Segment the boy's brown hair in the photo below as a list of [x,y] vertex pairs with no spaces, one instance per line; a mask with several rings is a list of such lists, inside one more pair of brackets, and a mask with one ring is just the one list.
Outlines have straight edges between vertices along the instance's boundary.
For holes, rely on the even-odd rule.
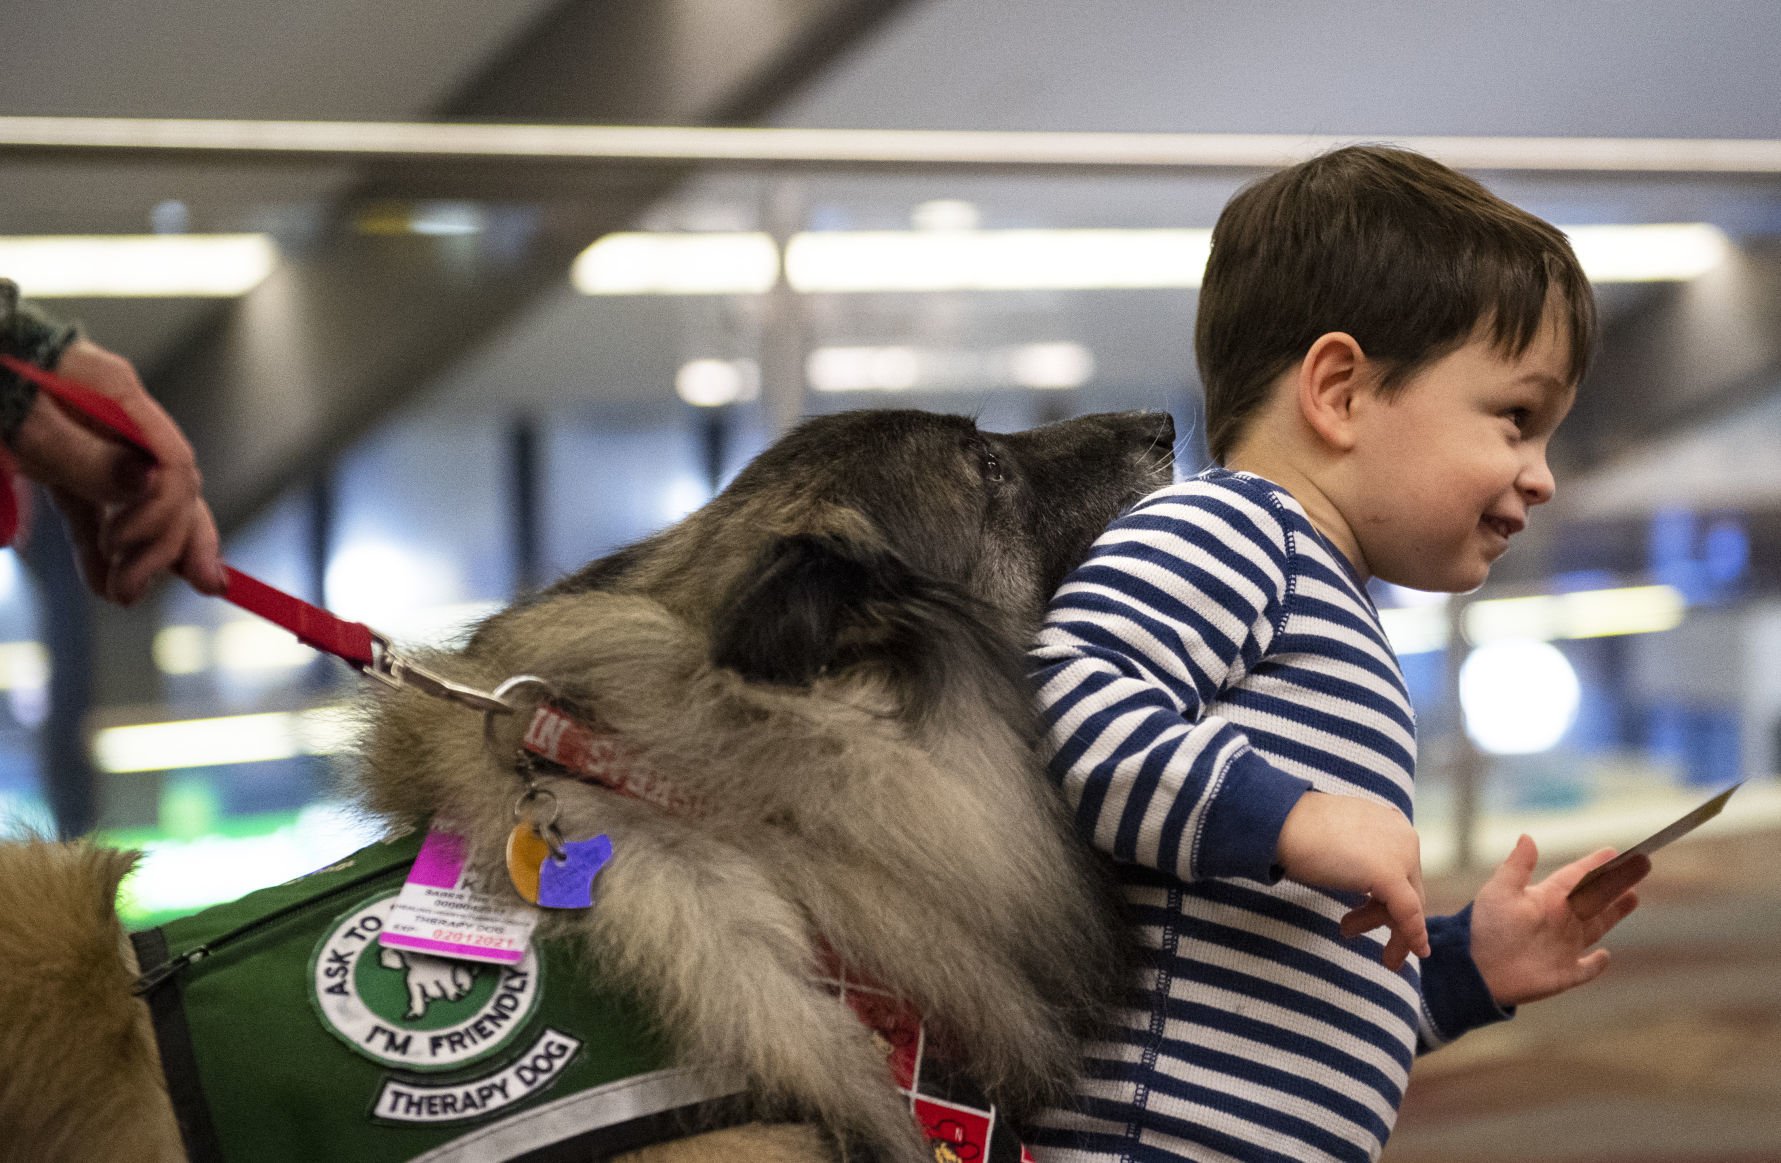
[[1197,360],[1205,390],[1208,441],[1213,458],[1222,464],[1251,416],[1265,403],[1278,376],[1296,364],[1320,335],[1338,330],[1350,334],[1383,370],[1376,389],[1389,399],[1418,371],[1461,346],[1482,328],[1504,355],[1519,356],[1536,336],[1552,295],[1557,294],[1569,339],[1570,383],[1581,381],[1596,336],[1593,292],[1565,236],[1557,228],[1495,196],[1476,181],[1416,152],[1381,146],[1354,146],[1337,150],[1269,175],[1245,187],[1226,205],[1214,229],[1211,254],[1200,295],[1195,339]]

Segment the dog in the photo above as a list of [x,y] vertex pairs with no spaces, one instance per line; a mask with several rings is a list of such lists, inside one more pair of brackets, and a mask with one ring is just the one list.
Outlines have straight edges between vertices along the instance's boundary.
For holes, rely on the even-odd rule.
[[[776,1120],[653,1148],[636,1159],[936,1158],[887,1072],[885,1045],[821,983],[831,959],[915,1009],[958,1073],[1013,1119],[1068,1093],[1080,1039],[1092,1034],[1126,980],[1131,955],[1105,871],[1077,838],[1039,763],[1022,655],[1051,594],[1113,516],[1170,480],[1174,431],[1166,414],[1094,415],[1005,436],[984,432],[964,417],[884,409],[808,419],[756,458],[709,504],[663,532],[599,560],[480,624],[462,648],[419,656],[422,665],[481,690],[529,674],[622,745],[623,756],[673,798],[638,797],[517,767],[525,715],[480,717],[409,688],[372,695],[353,783],[367,810],[402,827],[451,820],[480,883],[507,884],[506,849],[526,781],[549,790],[562,837],[610,839],[592,908],[544,912],[537,940],[572,949],[642,1007],[678,1061],[742,1079],[748,1119]],[[17,985],[26,967],[0,965],[0,1012],[34,1016],[0,1034],[0,1121],[12,1149],[43,1158],[179,1157],[145,1008],[127,993],[137,968],[109,905],[130,857],[78,844],[0,847],[0,963],[32,950],[35,987]],[[409,977],[408,1006],[468,990],[468,977]],[[37,922],[54,898],[53,949]],[[104,1092],[103,1110],[72,1096]]]

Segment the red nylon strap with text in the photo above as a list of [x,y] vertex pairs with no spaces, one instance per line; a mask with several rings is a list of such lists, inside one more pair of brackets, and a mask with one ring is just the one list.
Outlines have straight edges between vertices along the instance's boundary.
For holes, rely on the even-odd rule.
[[[347,621],[226,565],[227,585],[223,598],[290,631],[303,643],[337,656],[360,669],[371,665],[374,657],[372,632],[365,624]],[[74,381],[56,375],[10,355],[0,354],[0,364],[109,434],[115,435],[152,457],[143,432],[117,402]],[[10,472],[0,472],[0,530],[9,544],[16,531],[18,509]]]
[[702,809],[701,801],[654,777],[613,734],[596,731],[581,718],[547,702],[537,707],[520,742],[526,751],[561,768],[579,780],[594,783],[626,796],[647,802],[673,813],[695,815]]

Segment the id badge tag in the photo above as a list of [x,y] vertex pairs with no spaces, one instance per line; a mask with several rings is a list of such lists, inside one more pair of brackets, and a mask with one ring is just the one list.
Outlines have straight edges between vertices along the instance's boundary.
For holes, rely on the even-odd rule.
[[467,866],[467,846],[462,836],[437,824],[429,832],[378,938],[385,946],[451,958],[513,966],[524,960],[539,914],[537,910],[484,892]]

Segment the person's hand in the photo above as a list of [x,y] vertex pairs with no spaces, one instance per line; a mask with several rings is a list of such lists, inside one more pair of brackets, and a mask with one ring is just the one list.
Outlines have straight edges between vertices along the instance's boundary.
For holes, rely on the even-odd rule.
[[1312,886],[1366,894],[1369,899],[1341,920],[1342,935],[1351,937],[1386,924],[1392,930],[1382,954],[1383,965],[1396,972],[1411,953],[1429,956],[1418,838],[1408,819],[1394,808],[1357,796],[1309,792],[1301,797],[1283,822],[1276,857],[1289,879]]
[[150,397],[128,361],[88,341],[76,340],[62,355],[54,371],[114,400],[142,431],[157,463],[118,439],[97,433],[42,392],[16,432],[13,451],[25,473],[48,487],[67,520],[88,586],[99,595],[127,605],[139,600],[157,574],[171,567],[203,593],[219,594],[226,585],[215,522],[200,493],[201,479],[190,445],[165,411]]
[[1606,848],[1562,867],[1537,884],[1529,883],[1539,855],[1532,839],[1523,834],[1509,856],[1481,889],[1473,905],[1471,928],[1472,957],[1498,1005],[1506,1007],[1547,998],[1600,976],[1608,967],[1609,951],[1590,948],[1638,906],[1638,895],[1631,889],[1651,870],[1649,857],[1640,856],[1601,878],[1571,902],[1566,896],[1587,874],[1616,855]]

